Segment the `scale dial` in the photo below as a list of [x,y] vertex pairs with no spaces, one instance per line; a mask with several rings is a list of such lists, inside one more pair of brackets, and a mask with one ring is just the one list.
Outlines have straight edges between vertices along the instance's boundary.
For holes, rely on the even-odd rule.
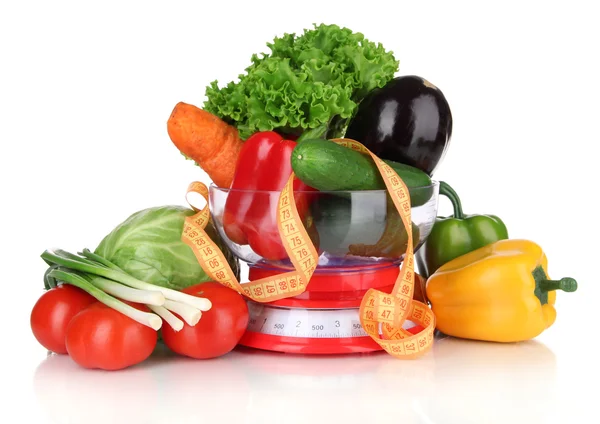
[[[383,350],[364,330],[360,323],[358,308],[326,309],[290,308],[248,301],[250,321],[246,332],[240,341],[240,345],[264,350],[302,354],[328,354],[369,353]],[[405,321],[404,327],[409,329],[415,325],[411,321]]]
[[358,308],[346,309],[309,309],[283,308],[249,302],[250,321],[247,331],[276,336],[307,338],[336,338],[369,337],[363,329],[360,323]]

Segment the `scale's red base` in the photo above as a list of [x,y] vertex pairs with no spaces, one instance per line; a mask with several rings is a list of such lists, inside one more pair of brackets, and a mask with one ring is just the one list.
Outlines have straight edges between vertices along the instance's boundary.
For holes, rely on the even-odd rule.
[[300,354],[335,354],[358,353],[366,353],[381,350],[381,347],[370,337],[358,337],[350,338],[328,339],[286,337],[276,336],[253,332],[246,332],[240,342],[241,345],[258,349],[271,351]]
[[[289,353],[302,354],[338,354],[367,353],[383,350],[371,337],[358,337],[334,339],[304,338],[276,336],[253,332],[246,332],[238,344],[248,347],[264,350]],[[406,330],[416,335],[423,328],[419,326],[415,326]]]
[[[306,291],[297,297],[285,299],[269,303],[274,306],[293,308],[314,309],[335,309],[358,308],[363,297],[368,289],[373,288],[390,294],[399,273],[399,267],[387,265],[376,267],[371,266],[363,268],[357,267],[336,269],[335,272],[315,273],[311,279]],[[378,343],[370,337],[324,338],[307,338],[280,336],[247,331],[238,344],[244,346],[264,350],[279,352],[299,354],[343,354],[376,352],[382,350]],[[251,281],[279,274],[286,271],[276,269],[254,266],[249,269],[249,277]],[[423,329],[419,325],[406,329],[415,335]]]

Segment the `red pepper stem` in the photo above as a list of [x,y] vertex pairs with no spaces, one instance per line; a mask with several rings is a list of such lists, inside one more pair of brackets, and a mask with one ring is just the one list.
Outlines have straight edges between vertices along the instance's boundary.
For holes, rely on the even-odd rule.
[[572,292],[576,291],[577,287],[577,283],[575,279],[567,277],[557,280],[545,280],[539,281],[539,286],[541,290],[549,291],[560,290],[567,292]]
[[458,195],[450,185],[443,181],[439,181],[439,194],[444,196],[448,198],[452,202],[453,208],[453,214],[454,218],[459,219],[464,219],[464,215],[460,199]]

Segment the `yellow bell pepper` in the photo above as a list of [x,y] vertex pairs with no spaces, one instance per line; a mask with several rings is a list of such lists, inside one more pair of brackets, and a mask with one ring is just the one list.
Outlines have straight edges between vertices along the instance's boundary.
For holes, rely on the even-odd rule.
[[426,292],[436,318],[437,329],[447,335],[461,338],[500,342],[513,342],[531,339],[537,336],[552,325],[556,318],[555,302],[557,289],[569,292],[575,291],[577,287],[576,281],[570,277],[557,280],[548,280],[547,257],[539,245],[527,240],[500,240],[456,258],[442,266],[427,279]]

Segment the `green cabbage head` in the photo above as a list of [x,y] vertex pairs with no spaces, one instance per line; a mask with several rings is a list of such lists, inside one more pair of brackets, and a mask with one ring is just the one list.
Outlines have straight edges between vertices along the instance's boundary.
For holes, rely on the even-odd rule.
[[[95,250],[95,253],[109,260],[133,276],[148,283],[164,287],[180,290],[198,283],[212,280],[199,264],[191,248],[181,241],[181,237],[185,218],[196,213],[191,209],[180,206],[162,206],[147,209],[136,212],[119,225],[103,239]],[[239,279],[239,263],[237,259],[225,245],[212,224],[210,222],[205,230],[211,239],[219,246],[235,274]]]

